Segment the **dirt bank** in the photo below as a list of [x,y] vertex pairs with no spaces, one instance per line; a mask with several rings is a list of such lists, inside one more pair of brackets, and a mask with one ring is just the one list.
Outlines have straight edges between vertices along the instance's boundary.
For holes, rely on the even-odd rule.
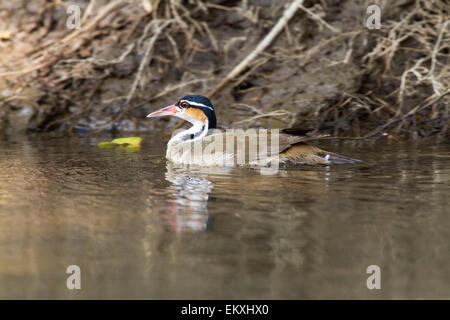
[[[279,20],[290,1],[255,0],[251,1],[201,0],[72,1],[80,6],[81,29],[67,29],[68,2],[39,0],[0,1],[0,132],[10,134],[21,132],[90,130],[147,131],[159,126],[173,127],[177,121],[149,121],[143,118],[150,111],[167,104],[187,93],[207,94],[241,61],[253,50]],[[408,137],[432,136],[442,140],[449,135],[450,70],[449,57],[450,38],[449,7],[445,1],[407,0],[389,1],[306,1],[283,30],[263,53],[257,56],[246,69],[212,97],[222,127],[268,126],[273,127],[299,126],[327,130],[334,135],[344,137],[376,137],[386,135]],[[381,30],[369,30],[365,24],[367,7],[375,2],[381,9]]]

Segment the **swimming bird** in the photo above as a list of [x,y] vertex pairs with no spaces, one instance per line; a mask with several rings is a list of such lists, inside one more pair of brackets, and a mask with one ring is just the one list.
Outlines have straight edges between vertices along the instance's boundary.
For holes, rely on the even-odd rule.
[[[152,118],[166,116],[174,116],[192,123],[190,128],[177,133],[169,140],[167,147],[166,158],[176,163],[185,164],[213,165],[218,166],[234,163],[239,160],[241,165],[243,159],[245,164],[270,163],[275,159],[282,164],[338,164],[362,162],[359,160],[350,158],[326,151],[306,143],[306,142],[323,138],[329,135],[323,134],[315,134],[305,130],[286,129],[281,132],[277,129],[219,131],[215,130],[217,126],[216,116],[214,106],[207,97],[200,95],[188,95],[179,99],[176,103],[160,109],[149,114],[146,118]],[[196,144],[202,156],[196,158],[195,153]],[[241,150],[246,149],[243,157]],[[208,148],[210,152],[205,152]]]

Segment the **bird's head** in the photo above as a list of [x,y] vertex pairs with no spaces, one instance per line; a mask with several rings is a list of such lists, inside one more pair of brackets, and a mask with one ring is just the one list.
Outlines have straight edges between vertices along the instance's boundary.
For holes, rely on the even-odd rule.
[[147,115],[147,119],[148,118],[160,117],[169,115],[170,116],[174,116],[182,119],[188,121],[194,125],[201,124],[205,125],[208,124],[208,129],[216,129],[216,118],[214,108],[212,104],[209,99],[201,95],[188,95],[178,100],[178,102],[169,106],[162,108]]

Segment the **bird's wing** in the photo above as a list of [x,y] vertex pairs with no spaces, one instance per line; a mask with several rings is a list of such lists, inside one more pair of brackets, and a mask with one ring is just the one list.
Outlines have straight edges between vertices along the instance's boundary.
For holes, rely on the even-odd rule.
[[322,139],[329,136],[329,134],[319,133],[314,133],[310,131],[306,130],[299,130],[295,129],[295,131],[289,129],[285,129],[280,133],[279,144],[279,153],[283,152],[294,145],[304,142]]

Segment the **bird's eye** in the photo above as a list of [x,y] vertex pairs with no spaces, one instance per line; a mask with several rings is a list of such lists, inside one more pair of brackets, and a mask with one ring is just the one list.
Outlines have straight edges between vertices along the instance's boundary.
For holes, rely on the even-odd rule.
[[186,108],[190,105],[186,102],[181,102],[180,105],[181,108]]

